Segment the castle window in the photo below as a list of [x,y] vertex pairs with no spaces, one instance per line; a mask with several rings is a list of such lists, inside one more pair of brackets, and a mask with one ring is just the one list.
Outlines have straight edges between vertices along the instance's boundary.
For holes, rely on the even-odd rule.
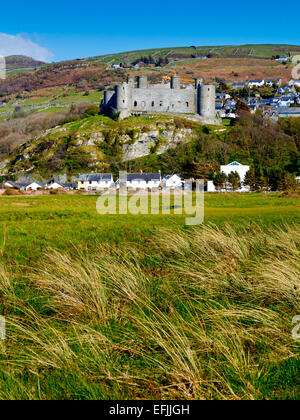
[[186,101],[186,106],[189,107],[189,103],[187,102]]
[[164,105],[163,104],[162,100],[161,102],[160,100],[160,106]]
[[153,100],[152,102],[152,106],[153,108],[155,104]]
[[138,106],[137,105],[137,101],[134,101],[134,107]]

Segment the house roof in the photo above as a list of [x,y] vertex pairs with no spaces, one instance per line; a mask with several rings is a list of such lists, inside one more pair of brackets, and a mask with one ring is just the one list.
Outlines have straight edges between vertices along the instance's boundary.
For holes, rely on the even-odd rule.
[[242,166],[239,162],[235,161],[231,162],[228,166]]
[[127,181],[140,180],[142,180],[148,182],[154,180],[161,180],[161,176],[160,173],[150,174],[152,173],[146,173],[140,174],[142,173],[137,173],[135,174],[127,174]]
[[264,79],[258,79],[256,80],[249,80],[248,84],[249,83],[260,83],[264,82]]
[[166,175],[162,178],[165,180],[167,180],[173,177],[174,176],[176,176],[180,178],[181,179],[182,179],[182,175],[178,174],[169,174],[167,175]]
[[29,186],[35,184],[40,185],[38,186],[43,187],[46,186],[42,183],[37,181],[33,181],[31,182],[23,185]]
[[81,182],[90,182],[94,181],[95,182],[108,181],[112,180],[112,174],[97,174],[91,173],[93,174],[79,174],[78,180]]
[[75,188],[77,187],[77,183],[65,183],[61,184],[63,186],[61,187],[68,188]]

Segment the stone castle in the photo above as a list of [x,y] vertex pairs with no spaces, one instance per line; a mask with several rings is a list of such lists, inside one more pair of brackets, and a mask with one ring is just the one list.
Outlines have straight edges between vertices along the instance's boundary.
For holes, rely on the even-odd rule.
[[103,100],[101,104],[101,113],[110,116],[118,112],[120,120],[131,115],[163,113],[170,114],[179,114],[209,124],[217,124],[215,105],[215,85],[204,85],[202,79],[195,79],[194,84],[190,84],[186,86],[182,86],[180,77],[175,75],[171,77],[171,83],[149,84],[146,75],[139,75],[136,83],[134,78],[129,77],[126,82],[116,86],[114,91],[105,91]]

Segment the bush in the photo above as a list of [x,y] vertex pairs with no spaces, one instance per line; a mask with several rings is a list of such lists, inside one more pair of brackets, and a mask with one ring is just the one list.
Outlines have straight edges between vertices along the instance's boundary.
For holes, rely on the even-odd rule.
[[13,188],[9,188],[4,191],[3,195],[8,196],[13,196],[24,195],[24,192]]

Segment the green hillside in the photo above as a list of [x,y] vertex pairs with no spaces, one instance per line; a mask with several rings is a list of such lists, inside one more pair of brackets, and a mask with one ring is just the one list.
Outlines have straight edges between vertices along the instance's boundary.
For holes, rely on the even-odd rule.
[[173,54],[189,54],[198,56],[212,54],[222,57],[230,56],[234,55],[238,56],[267,57],[267,58],[278,55],[295,54],[300,54],[300,46],[279,44],[251,44],[247,45],[217,46],[200,46],[178,47],[156,48],[124,52],[99,56],[88,58],[91,60],[98,60],[113,64],[126,60],[132,61],[146,55],[151,55],[156,58],[169,56]]

